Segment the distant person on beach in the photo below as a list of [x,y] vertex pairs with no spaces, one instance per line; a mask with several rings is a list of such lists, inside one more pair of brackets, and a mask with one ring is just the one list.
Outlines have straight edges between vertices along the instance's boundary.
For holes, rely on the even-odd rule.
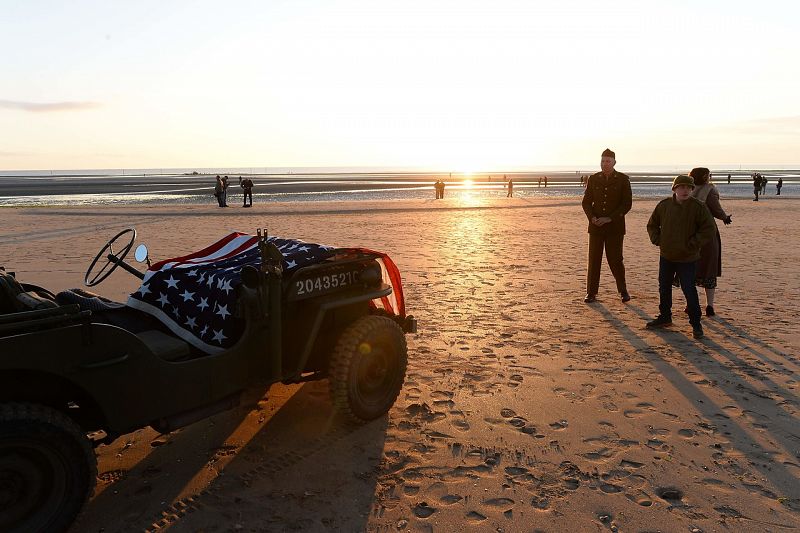
[[541,187],[542,179],[541,175],[538,179],[538,185],[536,186]]
[[779,177],[778,181],[776,185],[777,191],[777,195],[779,195],[781,194],[781,190],[783,183],[782,177]]
[[218,174],[216,178],[214,190],[214,194],[217,199],[219,207],[225,207],[224,202],[223,196],[224,188],[223,184],[222,179]]
[[731,174],[728,174],[727,177],[727,183],[730,184],[731,182]]
[[687,309],[694,339],[701,339],[704,335],[700,320],[701,312],[695,283],[697,268],[701,247],[713,238],[715,225],[710,212],[702,202],[690,195],[695,187],[692,177],[687,175],[681,175],[674,178],[672,186],[673,195],[659,202],[653,212],[647,224],[647,229],[651,242],[659,247],[660,254],[658,280],[659,292],[659,316],[645,324],[647,328],[662,328],[672,324],[672,283],[677,274],[687,304]]
[[507,197],[513,197],[513,189],[514,185],[512,179],[508,179],[507,184]]
[[632,204],[632,194],[629,176],[613,169],[616,163],[614,152],[607,148],[601,154],[601,171],[590,176],[587,181],[587,185],[582,202],[582,207],[588,219],[589,242],[587,276],[587,293],[583,302],[590,303],[596,301],[599,285],[601,265],[604,249],[608,264],[615,279],[617,289],[624,303],[631,299],[627,289],[623,256],[623,244],[625,232],[625,215],[630,211]]
[[761,178],[759,174],[755,173],[753,175],[753,187],[754,197],[753,201],[759,201],[759,193],[761,189]]
[[222,198],[223,207],[229,207],[227,203],[227,190],[229,186],[229,179],[227,175],[222,178],[222,183],[223,189],[221,194]]
[[766,177],[762,177],[761,184],[761,193],[762,195],[766,194],[766,190],[768,181]]
[[[252,190],[254,186],[253,181],[248,177],[243,179],[239,176],[239,181],[240,185],[243,190],[243,208],[252,207],[253,199],[252,194]],[[249,199],[249,205],[248,202],[248,197]]]
[[438,180],[434,183],[435,195],[435,199],[438,199],[443,198],[443,184],[444,183],[439,180]]
[[546,188],[548,184],[548,180],[547,176],[544,176],[544,187]]
[[[695,283],[697,287],[702,287],[705,292],[707,304],[705,310],[706,316],[710,317],[715,315],[714,304],[715,292],[717,285],[717,279],[721,274],[721,237],[715,222],[714,225],[714,236],[702,246],[696,269]],[[693,168],[689,175],[694,179],[695,187],[690,195],[704,203],[713,218],[719,219],[726,225],[732,224],[731,216],[725,212],[720,203],[719,193],[711,180],[712,175],[707,167]]]

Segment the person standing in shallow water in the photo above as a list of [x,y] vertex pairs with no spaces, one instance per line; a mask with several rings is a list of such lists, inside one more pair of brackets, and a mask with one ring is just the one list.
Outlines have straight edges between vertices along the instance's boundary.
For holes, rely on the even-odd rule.
[[753,187],[754,197],[753,201],[759,201],[759,193],[761,189],[761,178],[760,174],[755,173],[753,176]]
[[[721,264],[722,250],[720,234],[715,222],[715,229],[714,236],[702,246],[696,269],[696,286],[704,289],[706,297],[705,315],[710,317],[715,315],[714,305],[715,293],[717,285],[717,279],[721,274]],[[695,186],[690,195],[705,204],[713,218],[722,220],[725,225],[731,224],[731,216],[725,212],[720,203],[719,193],[716,188],[711,182],[711,173],[707,167],[693,168],[689,175],[694,179]]]
[[[239,177],[240,186],[243,190],[243,208],[252,207],[253,202],[252,191],[254,185],[252,180],[248,177],[243,179]],[[249,204],[247,203],[249,198]]]
[[217,174],[216,178],[214,190],[214,194],[217,199],[219,207],[224,207],[224,203],[223,194],[224,189],[221,177]]
[[783,183],[782,177],[779,177],[777,184],[776,183],[777,193],[775,194],[779,195],[781,194],[781,190]]
[[623,243],[626,230],[625,225],[625,215],[630,211],[632,204],[632,194],[629,176],[613,169],[616,163],[614,152],[607,148],[601,155],[601,171],[592,175],[588,178],[582,203],[582,207],[587,217],[589,224],[588,228],[589,242],[587,276],[587,293],[583,302],[590,303],[596,301],[599,285],[601,265],[604,249],[608,263],[616,282],[616,286],[622,301],[627,303],[631,298],[627,289],[623,256]]
[[513,197],[513,189],[514,185],[512,179],[508,179],[507,184],[507,197]]

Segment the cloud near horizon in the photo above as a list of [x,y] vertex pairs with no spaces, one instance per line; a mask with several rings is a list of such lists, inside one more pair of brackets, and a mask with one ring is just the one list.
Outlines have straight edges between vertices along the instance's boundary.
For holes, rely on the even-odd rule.
[[0,109],[9,109],[37,113],[57,112],[68,111],[79,111],[93,109],[98,107],[102,104],[95,102],[55,102],[41,103],[20,101],[4,100],[0,100]]

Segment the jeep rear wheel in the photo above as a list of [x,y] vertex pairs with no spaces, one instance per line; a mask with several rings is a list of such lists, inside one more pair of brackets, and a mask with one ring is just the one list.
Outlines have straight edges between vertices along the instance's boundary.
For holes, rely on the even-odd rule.
[[407,348],[403,331],[392,319],[379,316],[362,316],[343,331],[331,357],[329,373],[329,384],[331,397],[335,410],[356,421],[368,421],[379,417],[388,411],[394,403],[402,387],[407,365]]
[[65,531],[72,523],[93,491],[96,478],[96,457],[89,440],[79,426],[65,415],[53,409],[35,404],[9,403],[0,405],[0,531],[40,532]]

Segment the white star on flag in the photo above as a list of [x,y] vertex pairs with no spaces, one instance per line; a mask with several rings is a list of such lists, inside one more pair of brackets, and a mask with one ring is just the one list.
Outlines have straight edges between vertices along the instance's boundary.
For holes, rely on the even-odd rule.
[[177,289],[178,287],[177,286],[178,280],[175,280],[173,276],[171,274],[169,279],[165,280],[166,285],[167,283],[168,288],[173,288]]
[[290,268],[292,268],[296,266],[296,262],[292,260],[287,262],[287,269]]
[[220,331],[214,330],[213,340],[218,342],[221,344],[223,340],[227,338],[223,334],[223,330],[218,330]]
[[161,304],[162,307],[170,303],[166,294],[162,293],[160,293],[160,298],[156,300]]
[[224,291],[227,295],[233,289],[231,285],[231,281],[227,278],[224,282],[224,283],[220,289]]
[[209,307],[209,305],[207,301],[208,299],[204,297],[203,297],[198,305],[198,307],[201,311],[208,307]]
[[189,301],[193,301],[193,297],[194,293],[187,290],[185,290],[183,294],[179,295],[183,297],[183,302]]
[[143,296],[151,292],[147,284],[143,284],[137,292]]
[[218,310],[217,308],[216,314],[221,315],[223,319],[231,314],[227,309],[227,305],[218,305]]
[[196,327],[197,327],[196,320],[194,317],[187,317],[187,321],[184,323],[188,326],[193,329]]

